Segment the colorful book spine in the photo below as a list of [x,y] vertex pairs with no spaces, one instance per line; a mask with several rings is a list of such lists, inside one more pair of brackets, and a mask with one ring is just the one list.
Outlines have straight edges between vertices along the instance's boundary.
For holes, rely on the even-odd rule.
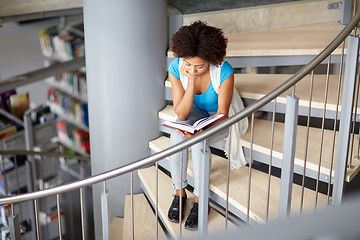
[[72,97],[67,95],[59,90],[58,90],[54,88],[49,88],[47,92],[48,92],[48,98],[50,107],[53,112],[59,112],[68,116],[80,124],[83,124],[88,127],[89,126],[88,115],[88,107],[87,103],[80,102],[80,101]]

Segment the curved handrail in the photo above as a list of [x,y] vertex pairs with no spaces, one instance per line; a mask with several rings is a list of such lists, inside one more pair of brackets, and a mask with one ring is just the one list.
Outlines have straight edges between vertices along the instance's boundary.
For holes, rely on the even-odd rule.
[[70,154],[58,153],[51,152],[37,151],[19,150],[0,150],[0,155],[25,155],[38,156],[57,157],[72,158],[80,160],[89,161],[90,161],[90,157],[86,156],[82,156]]
[[302,68],[288,80],[276,88],[271,92],[237,114],[229,118],[201,133],[181,143],[166,149],[160,152],[127,165],[81,180],[68,184],[40,191],[2,198],[0,200],[0,205],[21,202],[48,196],[74,190],[107,180],[152,164],[168,156],[187,148],[196,143],[206,139],[212,135],[226,128],[239,121],[271,101],[294,85],[323,61],[338,47],[357,25],[360,20],[360,12],[358,12],[351,21],[338,35],[322,52],[309,63]]

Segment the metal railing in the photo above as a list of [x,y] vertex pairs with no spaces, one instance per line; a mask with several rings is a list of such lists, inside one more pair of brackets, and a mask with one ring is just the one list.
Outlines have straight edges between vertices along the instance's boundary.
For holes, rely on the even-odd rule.
[[[166,149],[156,154],[139,160],[135,162],[116,169],[68,184],[52,188],[24,194],[2,198],[0,200],[0,205],[10,205],[13,213],[14,204],[27,201],[32,201],[36,210],[37,208],[39,199],[46,197],[55,195],[57,199],[57,206],[58,216],[60,220],[60,202],[59,197],[62,193],[79,190],[81,202],[81,218],[83,234],[81,238],[85,239],[84,227],[83,200],[83,192],[85,187],[100,183],[104,183],[104,191],[102,197],[102,206],[103,220],[108,221],[108,211],[106,181],[129,172],[132,176],[132,172],[146,166],[157,164],[158,161],[187,148],[198,142],[204,141],[204,146],[206,143],[206,139],[212,135],[227,128],[248,116],[252,116],[251,121],[251,141],[249,167],[248,198],[246,218],[247,223],[250,223],[250,194],[251,190],[253,141],[254,123],[254,113],[262,107],[273,101],[276,103],[276,98],[292,87],[294,87],[293,94],[288,96],[288,102],[293,102],[294,105],[289,105],[289,109],[294,111],[293,116],[286,113],[285,126],[292,126],[284,136],[284,151],[290,150],[289,155],[283,157],[289,157],[290,161],[286,163],[287,167],[282,169],[284,173],[288,170],[287,175],[288,181],[281,181],[281,196],[286,193],[283,198],[285,204],[279,206],[279,213],[289,216],[290,211],[293,167],[295,146],[289,146],[285,144],[296,137],[298,99],[295,95],[295,84],[311,73],[313,77],[313,70],[325,60],[329,57],[328,62],[328,67],[331,63],[330,57],[332,52],[342,44],[345,45],[345,40],[357,25],[360,20],[360,13],[357,13],[352,20],[328,46],[313,60],[280,86],[279,86],[255,103],[247,107],[239,113],[202,133],[195,136],[175,146]],[[335,173],[336,175],[332,197],[333,202],[336,195],[335,204],[341,203],[342,190],[344,179],[344,175],[348,153],[349,141],[344,141],[348,144],[341,147],[338,143]],[[207,212],[200,202],[200,215],[199,232],[202,237],[207,236]],[[347,65],[353,63],[355,72],[348,72],[345,68],[345,74],[352,74],[354,85],[357,75],[357,58],[354,63],[349,60],[353,45],[349,40],[347,48]],[[343,118],[346,114],[351,116],[347,119],[351,119],[354,98],[354,94],[348,94],[350,99],[349,110],[346,109],[347,100],[346,102],[343,95],[341,111]],[[338,141],[348,137],[350,126],[351,121],[341,120]],[[269,216],[269,208],[271,169],[271,163],[269,169],[268,192],[266,220]],[[103,232],[105,240],[109,238],[109,226],[103,222]],[[326,107],[326,96],[324,100],[324,114],[322,120],[322,135],[321,144],[323,144],[323,135]],[[272,122],[271,153],[273,144],[274,136],[273,131],[275,119],[275,103]],[[133,204],[132,205],[132,236],[135,237],[134,228]],[[309,111],[307,129],[309,129],[309,123],[311,108],[311,98],[310,96]],[[341,62],[341,68],[339,78],[339,90],[341,81],[342,67],[343,63]],[[62,240],[61,231],[61,221],[59,221],[59,236]],[[228,199],[229,191],[227,191],[226,212],[228,212]],[[158,216],[158,204],[156,199],[156,219]],[[343,87],[344,91],[353,90],[350,83],[350,88]],[[11,154],[11,152],[0,151],[0,155],[5,154]],[[319,165],[319,171],[321,164],[321,152],[320,150]],[[304,173],[304,179],[306,174],[306,162],[305,160]],[[316,190],[316,200],[315,207],[317,204],[317,200],[318,190]],[[37,228],[37,239],[41,239]],[[133,182],[133,178],[131,176],[130,185],[132,186]],[[28,155],[33,153],[27,152],[22,152]],[[319,174],[317,180],[317,187],[319,183]],[[181,232],[182,224],[180,224],[180,238]],[[228,220],[226,213],[226,227]],[[335,124],[334,131],[338,128]],[[345,158],[345,163],[340,160]],[[328,176],[333,176],[331,171]],[[201,179],[204,184],[206,179]],[[329,75],[329,67],[326,74]],[[131,190],[131,196],[133,200],[133,194]],[[272,157],[270,153],[270,164]],[[350,36],[352,39],[357,37]],[[326,90],[325,97],[327,94],[327,86]],[[333,151],[335,145],[333,142]],[[17,236],[15,232],[13,236]]]

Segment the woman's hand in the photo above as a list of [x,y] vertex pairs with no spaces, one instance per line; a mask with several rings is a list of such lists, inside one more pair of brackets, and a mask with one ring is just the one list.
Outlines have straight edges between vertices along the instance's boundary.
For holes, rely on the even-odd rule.
[[202,129],[198,131],[193,134],[190,133],[185,131],[177,130],[177,132],[179,132],[182,136],[186,138],[190,138],[195,135],[200,133],[204,130]]
[[180,73],[184,75],[190,80],[195,80],[195,78],[197,77],[193,76],[186,71],[185,63],[183,63],[180,68]]

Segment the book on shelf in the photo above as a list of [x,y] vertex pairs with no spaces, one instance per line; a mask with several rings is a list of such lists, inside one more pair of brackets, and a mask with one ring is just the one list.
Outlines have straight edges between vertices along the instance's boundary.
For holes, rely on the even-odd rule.
[[55,112],[60,112],[65,115],[68,116],[74,121],[87,127],[89,126],[88,115],[88,104],[80,101],[66,94],[55,88],[48,88],[48,100],[50,107],[51,111]]
[[51,58],[53,57],[61,61],[65,61],[73,59],[75,57],[83,57],[85,53],[84,52],[84,41],[83,36],[80,36],[72,32],[68,32],[60,31],[57,26],[52,26],[39,32],[40,38],[40,43],[43,55]]
[[204,128],[210,124],[214,122],[224,116],[223,114],[217,114],[219,115],[215,115],[208,117],[203,118],[198,120],[193,124],[192,125],[190,124],[180,122],[166,121],[161,125],[174,129],[177,129],[183,131],[193,134],[198,131]]
[[57,123],[57,130],[60,141],[70,146],[74,146],[74,147],[82,152],[86,153],[90,153],[90,147],[89,134],[88,132],[77,127],[67,122],[58,120]]
[[23,114],[29,109],[30,105],[29,96],[28,92],[20,94],[12,95],[11,94],[10,99],[11,113],[18,118],[22,118]]
[[0,140],[3,139],[4,139],[9,136],[13,135],[18,132],[17,131],[17,130],[16,126],[15,126],[11,124],[8,124],[0,128]]
[[10,97],[11,96],[16,94],[16,90],[14,89],[4,92],[3,91],[0,95],[1,105],[4,110],[10,113],[11,112]]

